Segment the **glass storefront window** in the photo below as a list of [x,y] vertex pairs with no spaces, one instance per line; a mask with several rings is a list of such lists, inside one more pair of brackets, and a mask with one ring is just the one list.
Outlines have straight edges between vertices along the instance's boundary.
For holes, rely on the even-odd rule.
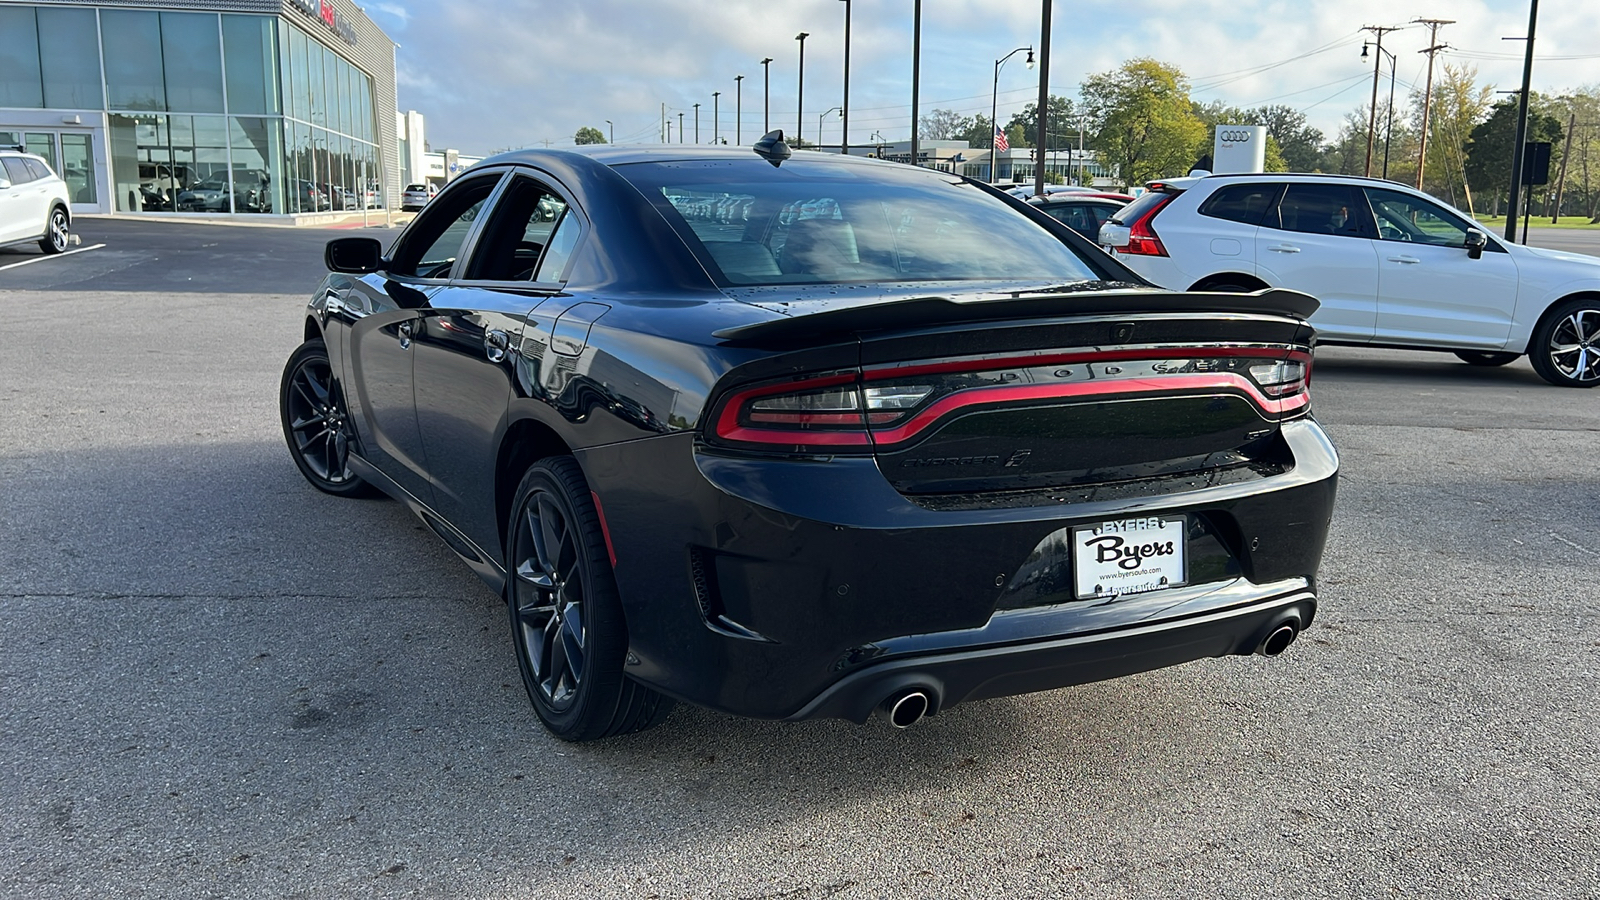
[[277,77],[279,65],[275,23],[270,17],[234,15],[223,15],[222,26],[228,111],[234,115],[276,113],[280,111]]
[[[101,27],[104,37],[102,51],[104,58],[109,108],[117,110],[166,110],[167,102],[162,64],[162,41],[159,15],[153,11],[101,10]],[[119,189],[119,204],[123,200]]]
[[213,13],[160,13],[160,21],[167,105],[168,109],[185,112],[224,112],[222,65],[218,17]]
[[309,114],[307,99],[310,89],[307,70],[307,37],[298,30],[285,26],[288,36],[287,40],[289,64],[285,73],[286,83],[285,89],[288,94],[287,110],[290,116],[303,120],[308,120]]
[[45,107],[71,109],[102,109],[104,101],[102,89],[98,29],[94,10],[85,8],[38,8],[37,13],[39,51],[42,59],[49,62],[43,66],[43,91]]
[[97,204],[97,181],[91,134],[64,133],[60,136],[62,151],[62,163],[59,173],[67,185],[71,203],[76,204]]
[[326,126],[326,100],[324,90],[324,59],[325,51],[321,44],[312,40],[307,40],[307,64],[309,76],[308,104],[309,108],[309,120],[313,125]]
[[231,117],[230,122],[230,138],[234,213],[274,213],[283,211],[283,171],[281,119]]
[[324,48],[322,55],[324,70],[324,82],[326,117],[326,125],[330,131],[343,131],[340,121],[342,113],[341,109],[343,101],[342,92],[339,87],[339,58]]
[[0,107],[39,108],[43,107],[43,93],[35,11],[29,7],[0,7]]

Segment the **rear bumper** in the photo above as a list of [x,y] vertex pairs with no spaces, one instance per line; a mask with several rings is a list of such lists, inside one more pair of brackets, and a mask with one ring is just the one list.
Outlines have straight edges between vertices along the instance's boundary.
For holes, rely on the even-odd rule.
[[1188,619],[1172,620],[1110,632],[1039,641],[1027,644],[938,653],[884,662],[850,675],[832,684],[790,719],[833,717],[865,722],[886,699],[910,690],[923,690],[931,698],[929,714],[958,703],[1060,688],[1139,673],[1204,658],[1255,652],[1268,635],[1288,622],[1299,632],[1315,615],[1316,599],[1310,591],[1296,591],[1242,607]]
[[[617,558],[615,570],[629,630],[628,674],[679,699],[743,716],[786,719],[834,716],[859,720],[905,681],[925,678],[939,693],[938,705],[1094,681],[1210,656],[1252,651],[1273,618],[1294,610],[1308,623],[1315,609],[1315,583],[1336,493],[1337,457],[1314,420],[1287,422],[1282,432],[1295,463],[1287,472],[1242,482],[1186,485],[1166,494],[1132,495],[1114,490],[1065,492],[1058,502],[1023,507],[932,509],[895,492],[870,458],[796,459],[716,456],[697,449],[690,434],[670,435],[580,451],[577,456],[602,504]],[[1189,517],[1190,585],[1105,602],[1074,600],[1062,536],[1073,527],[1114,518],[1155,514]]]

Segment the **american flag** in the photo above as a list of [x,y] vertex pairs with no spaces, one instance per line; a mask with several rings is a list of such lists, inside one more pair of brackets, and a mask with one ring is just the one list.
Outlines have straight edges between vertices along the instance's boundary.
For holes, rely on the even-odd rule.
[[995,128],[993,141],[994,149],[998,151],[1009,151],[1009,143],[1004,133],[996,125]]

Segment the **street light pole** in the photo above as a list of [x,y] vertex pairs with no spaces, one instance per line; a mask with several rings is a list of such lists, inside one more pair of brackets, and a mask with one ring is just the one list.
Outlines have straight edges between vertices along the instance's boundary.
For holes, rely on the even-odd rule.
[[1522,183],[1530,88],[1533,59],[1538,0],[1530,0],[1530,17],[1526,40],[1524,69],[1518,109],[1518,117],[1513,149],[1513,161],[1505,237],[1509,242],[1516,243],[1516,227],[1517,209]]
[[796,131],[797,139],[803,132],[803,90],[804,68],[804,43],[809,34],[805,32],[800,32],[795,39],[799,42],[799,58],[797,100],[797,126]]
[[697,102],[693,104],[696,141],[694,142],[698,145],[700,141],[699,112],[701,104]]
[[770,65],[774,58],[767,57],[760,61],[764,68],[764,125],[763,134],[771,132],[770,123]]
[[[1391,90],[1386,118],[1386,131],[1382,177],[1387,179],[1392,125],[1396,66],[1397,60],[1395,54],[1378,45],[1377,50],[1379,55],[1375,62],[1375,76],[1378,71],[1383,57],[1387,56],[1391,63]],[[1364,43],[1362,50],[1362,58],[1366,59],[1369,49],[1368,44]]]
[[[1364,171],[1364,176],[1370,176],[1375,137],[1376,100],[1380,70],[1381,57],[1375,60],[1369,117],[1369,130]],[[1382,40],[1384,34],[1398,29],[1398,27],[1370,26],[1363,26],[1361,30],[1366,30],[1372,32],[1376,35],[1376,47],[1382,52]]]
[[609,127],[610,133],[610,143],[615,144],[614,125],[611,120],[604,120]]
[[849,76],[850,68],[850,38],[851,16],[851,0],[842,0],[845,4],[845,26],[843,99],[841,109],[841,155],[849,155],[848,121]]
[[678,143],[682,144],[684,141],[684,119],[685,113],[680,111],[678,114],[679,121],[678,136]]
[[1026,65],[1031,70],[1034,64],[1033,47],[1016,48],[1003,57],[995,61],[991,114],[991,125],[990,184],[996,183],[997,177],[997,154],[996,137],[999,133],[997,118],[998,75],[1003,64],[1018,52],[1027,51]]
[[818,139],[817,146],[820,151],[823,141],[823,134],[822,129],[823,125],[823,121],[827,115],[836,112],[841,111],[841,107],[836,106],[819,115],[818,134]]
[[1052,0],[1043,0],[1039,62],[1040,67],[1038,104],[1037,111],[1038,120],[1037,133],[1039,137],[1038,159],[1035,168],[1035,196],[1045,196],[1045,148],[1048,138],[1048,110],[1049,96],[1048,92],[1051,26]]
[[713,109],[713,145],[720,145],[720,116],[719,103],[720,91],[714,91],[712,95],[714,100]]
[[914,0],[913,68],[911,89],[912,93],[911,118],[910,164],[914,166],[920,166],[919,109],[920,41],[922,0]]
[[742,74],[735,77],[736,87],[736,135],[735,146],[742,145],[742,80],[746,77]]

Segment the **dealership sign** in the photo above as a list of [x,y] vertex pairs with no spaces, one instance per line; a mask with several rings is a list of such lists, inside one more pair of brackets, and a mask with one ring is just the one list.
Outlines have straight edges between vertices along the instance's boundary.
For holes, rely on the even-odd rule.
[[317,19],[327,28],[336,34],[347,43],[353,45],[358,43],[354,27],[344,15],[336,10],[332,0],[288,0],[289,5],[307,15]]

